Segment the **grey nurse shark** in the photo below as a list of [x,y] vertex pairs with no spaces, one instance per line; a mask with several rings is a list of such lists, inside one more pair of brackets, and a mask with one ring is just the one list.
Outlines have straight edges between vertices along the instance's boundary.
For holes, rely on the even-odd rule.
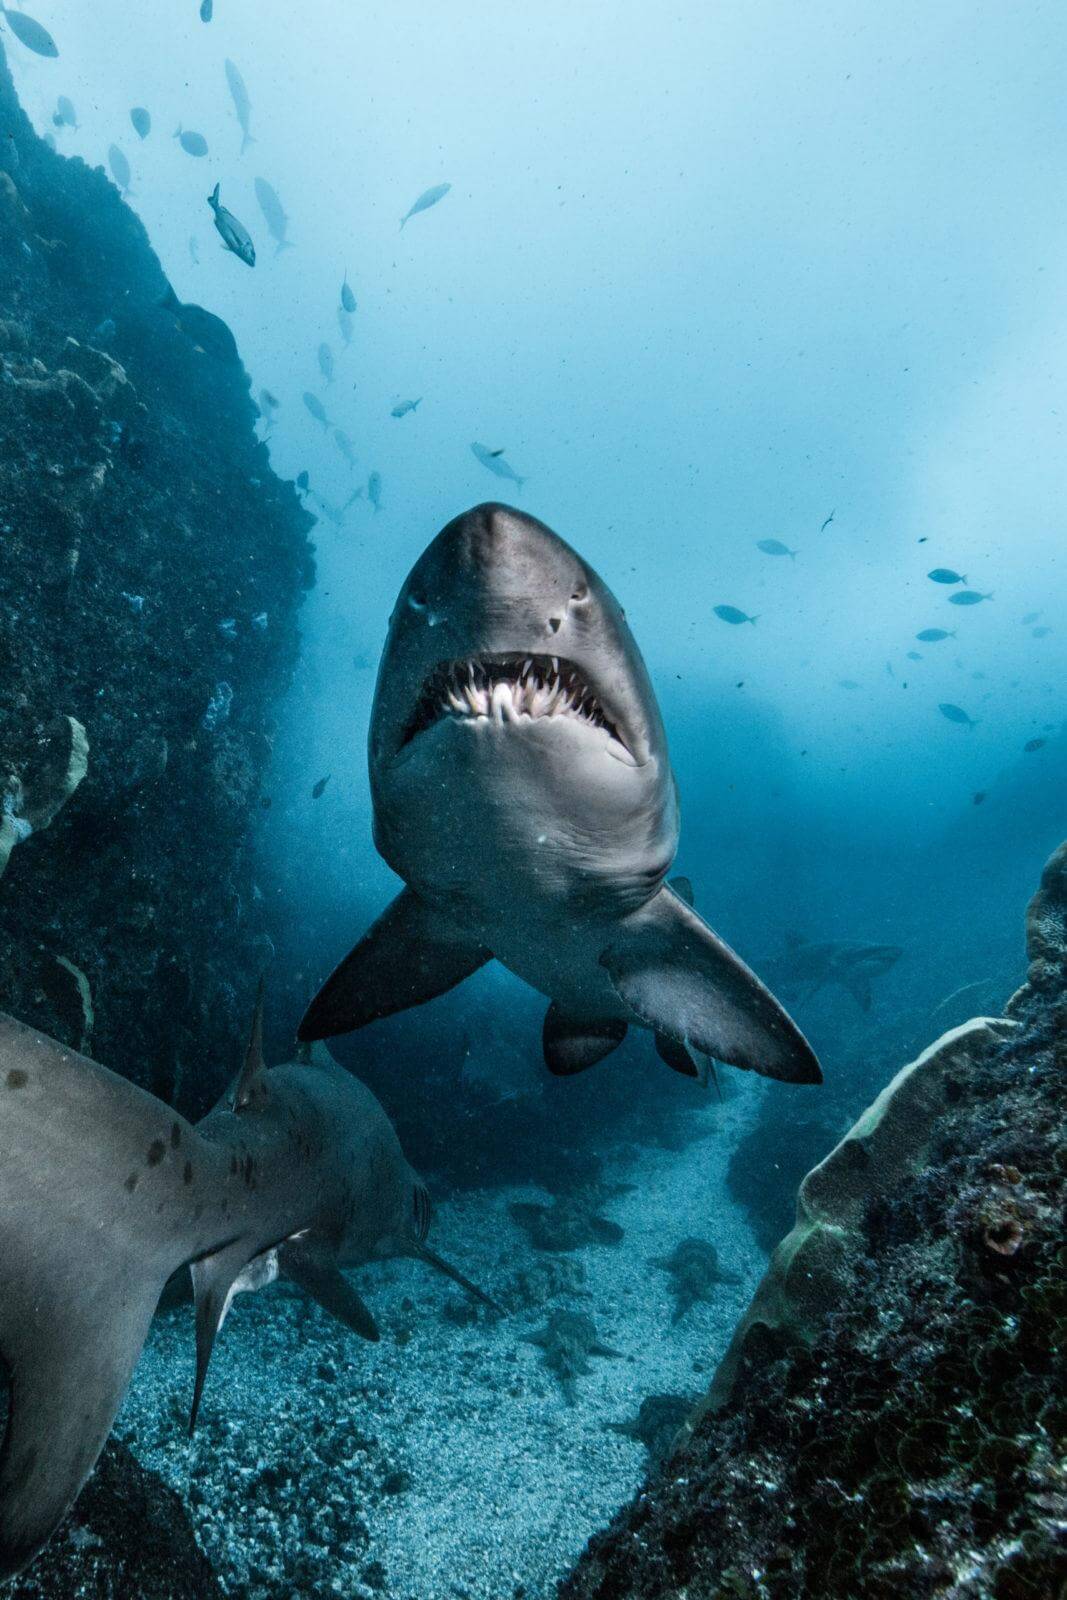
[[678,841],[679,807],[663,727],[648,673],[618,602],[594,570],[545,524],[506,506],[490,502],[449,522],[416,563],[397,598],[379,671],[368,742],[376,846],[406,886],[328,980],[302,1019],[301,1039],[334,1036],[442,994],[494,957],[550,1000],[543,1031],[545,1063],[556,1073],[576,1073],[608,1055],[633,1025],[652,1030],[660,1055],[678,1071],[699,1075],[686,1045],[738,1067],[797,1083],[821,1082],[819,1064],[801,1032],[763,984],[666,880]]
[[343,1323],[368,1339],[379,1337],[373,1317],[341,1269],[390,1256],[421,1256],[482,1300],[486,1297],[424,1244],[432,1210],[426,1190],[407,1163],[386,1114],[366,1088],[332,1062],[264,1066],[256,1024],[244,1068],[233,1091],[195,1128],[152,1095],[0,1012],[0,1356],[10,1384],[7,1425],[0,1456],[0,1582],[18,1572],[44,1544],[80,1491],[107,1437],[132,1374],[161,1292],[170,1274],[190,1263],[196,1306],[195,1419],[216,1334],[234,1294],[287,1275]]

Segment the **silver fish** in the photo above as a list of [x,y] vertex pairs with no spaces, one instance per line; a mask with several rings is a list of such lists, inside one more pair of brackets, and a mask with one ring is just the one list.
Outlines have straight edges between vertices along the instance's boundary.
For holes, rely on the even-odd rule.
[[270,233],[276,242],[276,254],[280,254],[283,249],[292,248],[292,243],[286,238],[288,219],[275,190],[269,182],[261,177],[256,177],[254,185],[256,196]]
[[220,186],[217,182],[208,202],[214,212],[214,224],[223,240],[225,248],[250,267],[254,267],[256,258],[254,244],[248,232],[233,214],[221,205],[219,198]]
[[439,203],[451,189],[451,183],[441,183],[426,190],[417,198],[408,211],[402,218],[400,224],[401,230],[411,217],[429,209]]
[[410,413],[415,411],[418,406],[421,402],[421,397],[402,401],[392,407],[390,415],[394,418],[401,418]]
[[324,342],[318,346],[317,357],[320,371],[327,383],[332,382],[334,373],[334,361],[332,352],[328,344]]
[[117,145],[113,144],[109,147],[108,160],[111,172],[120,189],[124,194],[128,192],[131,178],[131,170],[126,156]]
[[245,150],[247,145],[255,141],[249,130],[251,111],[251,102],[242,76],[235,64],[228,58],[224,62],[225,73],[238,122],[242,132],[241,155]]
[[204,136],[198,132],[191,130],[185,130],[180,123],[174,135],[179,142],[183,150],[192,157],[201,158],[208,154],[208,143]]
[[491,472],[498,477],[515,483],[518,488],[522,487],[526,481],[525,477],[519,476],[507,461],[503,459],[503,451],[491,449],[475,441],[470,448],[476,459]]

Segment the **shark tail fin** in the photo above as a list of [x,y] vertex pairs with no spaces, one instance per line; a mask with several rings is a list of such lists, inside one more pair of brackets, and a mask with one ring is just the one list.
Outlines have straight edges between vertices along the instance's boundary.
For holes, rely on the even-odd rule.
[[161,1102],[74,1051],[0,1014],[0,1365],[7,1378],[6,1430],[0,1449],[0,1583],[20,1571],[45,1544],[75,1499],[104,1445],[140,1354],[159,1295],[169,1275],[202,1246],[191,1200],[215,1157],[195,1131]]
[[243,132],[242,141],[239,154],[243,155],[249,144],[259,142],[249,132]]
[[291,240],[284,238],[277,243],[275,251],[275,258],[285,250],[295,248]]
[[433,1267],[458,1285],[471,1297],[499,1314],[504,1315],[503,1308],[456,1268],[421,1241],[415,1239],[409,1244],[410,1253]]

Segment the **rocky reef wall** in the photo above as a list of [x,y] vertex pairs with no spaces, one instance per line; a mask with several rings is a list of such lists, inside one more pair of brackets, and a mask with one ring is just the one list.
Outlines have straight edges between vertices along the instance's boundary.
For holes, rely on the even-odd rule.
[[271,955],[255,882],[254,849],[275,704],[286,684],[297,652],[296,608],[313,575],[308,516],[291,486],[276,479],[253,429],[257,414],[230,330],[200,307],[177,307],[144,229],[102,170],[60,156],[33,133],[0,58],[0,103],[8,169],[0,183],[0,1005],[197,1114],[233,1070],[254,987]]
[[1067,1118],[1067,843],[1050,859],[1027,916],[1029,977],[998,1019],[981,1018],[952,1031],[903,1069],[846,1137],[801,1184],[795,1227],[778,1248],[704,1401],[685,1427],[666,1466],[589,1546],[559,1600],[795,1600],[906,1600],[934,1595],[959,1600],[1037,1600],[1067,1593],[1067,1484],[1063,1469],[1067,1409],[1062,1380],[1067,1331]]

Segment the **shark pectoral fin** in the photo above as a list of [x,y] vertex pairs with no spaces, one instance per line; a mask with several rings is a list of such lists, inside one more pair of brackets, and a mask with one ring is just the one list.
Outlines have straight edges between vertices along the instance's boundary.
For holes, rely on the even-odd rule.
[[491,959],[491,952],[464,937],[463,932],[437,913],[409,889],[404,889],[330,976],[308,1008],[297,1032],[301,1041],[331,1037],[357,1029],[373,1021],[426,1002],[450,990]]
[[195,1305],[196,1349],[196,1371],[189,1426],[190,1435],[194,1432],[214,1343],[236,1294],[259,1289],[276,1280],[279,1273],[278,1249],[274,1247],[250,1256],[246,1246],[238,1240],[189,1264]]
[[691,907],[695,906],[695,893],[691,879],[683,874],[668,880],[669,886],[679,898]]
[[700,1071],[684,1043],[658,1031],[654,1034],[656,1050],[661,1060],[673,1070],[682,1075],[699,1081],[701,1077]]
[[368,1341],[378,1342],[380,1338],[379,1328],[369,1308],[342,1273],[336,1261],[327,1250],[297,1241],[287,1241],[278,1251],[280,1269],[310,1297],[335,1318]]
[[421,1241],[411,1241],[409,1245],[410,1253],[433,1267],[461,1287],[473,1298],[501,1315],[505,1314],[501,1306],[457,1269]]
[[722,1061],[784,1081],[819,1084],[823,1077],[816,1057],[796,1025],[761,982],[708,925],[669,888],[663,888],[644,910],[630,918],[622,936],[599,957],[618,995],[648,1027],[675,1040],[687,1040],[699,1050]]
[[562,1076],[573,1075],[590,1067],[612,1052],[623,1040],[628,1029],[625,1019],[605,1018],[590,1018],[567,1016],[554,1001],[549,1006],[544,1020],[542,1042],[545,1063],[551,1073]]

